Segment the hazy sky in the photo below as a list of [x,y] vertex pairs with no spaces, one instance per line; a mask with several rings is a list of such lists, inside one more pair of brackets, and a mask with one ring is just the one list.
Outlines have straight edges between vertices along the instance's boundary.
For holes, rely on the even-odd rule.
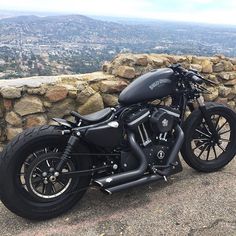
[[72,13],[90,15],[113,16],[119,16],[141,18],[164,19],[170,20],[202,22],[213,23],[232,24],[236,25],[236,0],[0,0],[0,9],[11,10],[26,11],[49,12]]

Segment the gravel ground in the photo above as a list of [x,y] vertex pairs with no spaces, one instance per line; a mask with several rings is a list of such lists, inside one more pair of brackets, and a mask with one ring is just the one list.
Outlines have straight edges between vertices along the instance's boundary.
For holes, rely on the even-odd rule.
[[236,158],[229,165],[219,172],[208,174],[201,174],[197,172],[185,165],[183,172],[169,178],[168,182],[161,181],[150,185],[128,190],[109,196],[105,195],[95,188],[91,188],[85,196],[73,210],[62,216],[52,220],[40,222],[33,222],[18,217],[7,210],[1,202],[0,205],[0,223],[1,235],[92,235],[166,235],[205,235],[236,235],[236,182],[234,178],[236,177]]

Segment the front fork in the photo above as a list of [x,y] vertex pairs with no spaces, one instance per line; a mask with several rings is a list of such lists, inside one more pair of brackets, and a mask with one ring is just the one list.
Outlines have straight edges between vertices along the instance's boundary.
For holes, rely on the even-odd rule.
[[219,136],[215,126],[211,119],[211,117],[207,111],[205,104],[204,98],[201,95],[198,99],[197,97],[197,102],[199,106],[199,109],[201,112],[209,129],[209,130],[211,133],[213,138],[216,143],[219,143]]

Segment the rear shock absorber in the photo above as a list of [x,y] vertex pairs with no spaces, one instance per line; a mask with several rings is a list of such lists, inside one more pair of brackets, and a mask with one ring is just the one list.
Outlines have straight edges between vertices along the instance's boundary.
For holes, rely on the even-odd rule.
[[59,172],[60,173],[63,167],[65,162],[69,159],[70,159],[74,148],[78,143],[79,141],[79,137],[78,137],[74,135],[72,135],[69,139],[65,149],[62,155],[61,159],[56,168],[57,172]]

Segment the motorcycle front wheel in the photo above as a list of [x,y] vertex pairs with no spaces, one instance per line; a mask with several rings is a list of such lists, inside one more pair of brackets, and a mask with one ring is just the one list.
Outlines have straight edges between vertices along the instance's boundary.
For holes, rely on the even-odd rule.
[[194,111],[187,119],[184,126],[185,140],[181,152],[184,159],[188,165],[198,171],[205,172],[211,172],[216,171],[222,168],[228,164],[234,157],[236,153],[236,116],[234,111],[227,107],[223,105],[217,104],[212,104],[206,106],[208,114],[209,114],[216,130],[218,134],[219,138],[218,142],[215,141],[204,118],[199,110]]
[[[53,126],[43,126],[35,128],[28,129],[8,143],[1,155],[0,164],[0,182],[1,200],[7,208],[16,214],[27,219],[36,220],[48,219],[59,215],[67,211],[71,208],[81,199],[90,183],[91,176],[72,177],[66,177],[66,175],[57,175],[55,168],[61,159],[61,155],[67,143],[68,137],[61,135],[61,127]],[[78,170],[84,170],[90,168],[89,158],[72,158],[65,163],[61,172],[66,172]],[[84,146],[79,146],[77,152],[84,153],[89,151]]]

